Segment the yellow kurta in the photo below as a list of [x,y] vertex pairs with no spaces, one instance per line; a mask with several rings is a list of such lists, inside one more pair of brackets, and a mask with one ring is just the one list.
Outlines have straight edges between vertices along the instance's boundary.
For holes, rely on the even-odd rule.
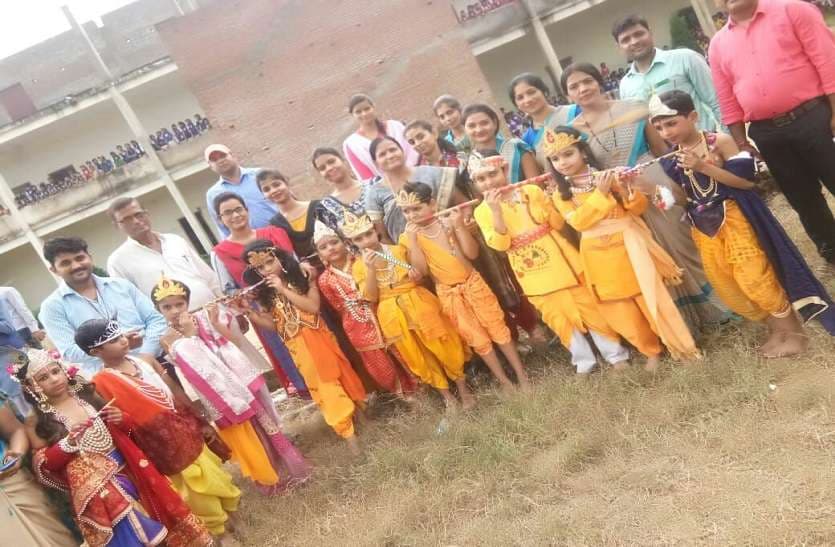
[[[418,243],[426,259],[430,274],[436,284],[436,290],[442,310],[464,340],[478,355],[485,355],[493,351],[493,342],[502,345],[511,342],[511,332],[505,321],[503,312],[494,293],[490,289],[480,274],[434,241],[422,235],[418,235]],[[401,244],[405,244],[405,233],[401,238]]]
[[[464,376],[464,365],[469,355],[461,339],[442,312],[437,297],[425,288],[414,283],[408,276],[408,272],[404,267],[388,265],[388,270],[376,270],[379,292],[377,314],[382,332],[388,343],[393,343],[410,370],[424,382],[438,389],[448,389],[448,379],[457,380]],[[365,296],[365,282],[368,271],[363,261],[356,260],[351,271],[358,286]],[[387,252],[400,261],[407,262],[407,250],[402,246],[386,246]]]
[[493,212],[487,204],[483,203],[476,207],[474,215],[487,244],[492,248],[507,253],[512,268],[524,292],[542,315],[543,321],[558,335],[565,346],[569,348],[573,331],[585,332],[589,329],[613,339],[619,338],[600,312],[593,296],[585,285],[582,264],[579,253],[558,231],[564,226],[564,221],[540,188],[532,185],[524,185],[513,191],[517,198],[501,203],[502,216],[508,233],[498,233],[493,223]]
[[225,531],[225,524],[228,519],[228,512],[232,512],[237,510],[241,492],[233,483],[231,477],[222,467],[222,462],[205,444],[199,457],[182,471],[169,477],[174,487],[194,514],[200,519],[212,535],[222,535]]
[[638,191],[618,202],[611,193],[603,195],[598,189],[591,192],[575,194],[572,200],[564,201],[558,193],[553,194],[553,202],[568,223],[582,234],[580,250],[588,283],[600,301],[601,309],[615,330],[647,356],[660,354],[659,335],[674,357],[695,357],[700,355],[689,331],[664,284],[680,282],[680,270],[666,252],[655,241],[639,215],[648,207],[648,199]]
[[734,312],[750,320],[761,321],[765,319],[771,314],[782,312],[789,308],[788,298],[767,256],[762,248],[752,227],[734,200],[726,200],[724,204],[725,208],[725,222],[714,237],[709,237],[694,227],[692,229],[693,239],[699,251],[707,278],[723,302]]

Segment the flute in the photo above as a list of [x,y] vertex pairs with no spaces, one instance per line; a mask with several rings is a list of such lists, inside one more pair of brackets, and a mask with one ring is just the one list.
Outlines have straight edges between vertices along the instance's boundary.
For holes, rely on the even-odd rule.
[[378,257],[383,259],[396,266],[399,266],[407,270],[412,270],[412,265],[396,258],[390,254],[381,252],[372,249],[368,249],[372,252],[371,253]]
[[478,205],[481,201],[481,199],[475,199],[438,211],[433,214],[431,218],[436,218],[445,216],[454,211],[466,208],[471,206]]
[[541,186],[554,178],[552,173],[546,173],[519,182],[514,184],[510,184],[502,188],[500,192],[507,192],[512,191],[517,188],[522,186],[535,184],[536,185]]
[[637,164],[634,166],[624,169],[620,167],[616,167],[585,174],[570,177],[574,180],[580,179],[581,180],[593,179],[598,178],[612,172],[619,174],[626,174],[640,171],[653,164],[658,162],[663,159],[676,155],[679,151],[674,149],[673,151],[648,161]]
[[266,282],[266,278],[250,286],[238,291],[233,294],[220,297],[212,300],[208,303],[189,313],[193,314],[202,311],[207,308],[214,305],[226,303],[241,297],[251,292]]

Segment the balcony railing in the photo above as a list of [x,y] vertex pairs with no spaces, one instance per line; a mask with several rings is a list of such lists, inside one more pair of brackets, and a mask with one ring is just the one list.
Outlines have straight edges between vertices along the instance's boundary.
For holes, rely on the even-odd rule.
[[206,147],[214,142],[214,130],[210,129],[205,132],[197,136],[161,151],[157,152],[163,164],[169,171],[192,163],[199,158],[202,162],[203,153]]
[[48,221],[55,221],[89,207],[101,201],[108,199],[153,180],[155,176],[155,172],[152,162],[144,157],[112,171],[106,176],[92,179],[24,207],[20,211],[27,223],[36,228]]

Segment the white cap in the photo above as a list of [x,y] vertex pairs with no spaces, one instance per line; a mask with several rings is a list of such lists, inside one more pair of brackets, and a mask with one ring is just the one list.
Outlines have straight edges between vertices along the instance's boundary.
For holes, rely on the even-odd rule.
[[649,119],[652,120],[658,117],[666,117],[679,115],[679,112],[669,107],[660,99],[659,95],[653,95],[648,104],[649,115]]
[[213,152],[221,152],[227,155],[231,154],[231,150],[225,145],[221,144],[212,144],[207,146],[204,152],[204,158],[206,162],[210,162],[210,157]]

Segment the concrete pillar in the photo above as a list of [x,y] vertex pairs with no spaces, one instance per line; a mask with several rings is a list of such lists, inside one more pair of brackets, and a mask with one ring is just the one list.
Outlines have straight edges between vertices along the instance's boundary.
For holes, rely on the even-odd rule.
[[562,74],[562,68],[557,54],[541,20],[533,8],[529,0],[522,0],[523,5],[528,13],[535,37],[542,51],[555,78],[559,81]]
[[712,16],[713,12],[707,0],[691,0],[691,5],[699,21],[702,30],[708,38],[712,38],[716,33],[716,28],[713,22]]
[[28,223],[16,205],[13,192],[2,174],[0,174],[0,203],[8,210],[16,226],[22,230],[28,242],[57,284],[60,282],[60,278],[48,269],[52,266],[43,257],[42,250],[43,246],[43,242]]
[[98,69],[109,81],[108,93],[134,135],[137,141],[141,143],[164,185],[171,195],[175,203],[207,252],[211,250],[213,246],[210,238],[189,207],[184,198],[154,149],[147,132],[144,128],[135,112],[127,100],[117,88],[114,82],[115,78],[103,60],[89,36],[84,29],[77,21],[67,6],[61,6],[65,16],[75,31],[79,33],[85,41]]

